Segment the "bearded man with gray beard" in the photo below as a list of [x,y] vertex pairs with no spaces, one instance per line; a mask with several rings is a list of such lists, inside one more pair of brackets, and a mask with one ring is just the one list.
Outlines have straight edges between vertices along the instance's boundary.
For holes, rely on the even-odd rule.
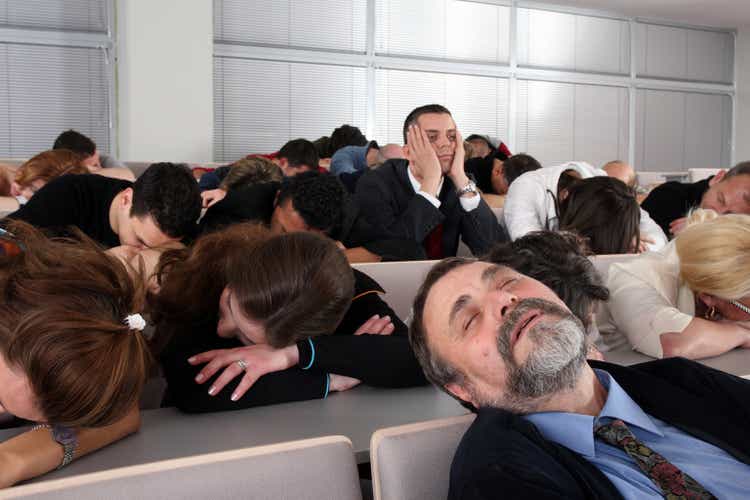
[[750,382],[681,358],[665,359],[628,367],[586,360],[587,344],[582,324],[556,295],[542,283],[500,265],[455,257],[441,261],[431,270],[415,299],[410,341],[428,379],[478,414],[460,444],[452,462],[449,499],[656,498],[748,498],[750,491]]

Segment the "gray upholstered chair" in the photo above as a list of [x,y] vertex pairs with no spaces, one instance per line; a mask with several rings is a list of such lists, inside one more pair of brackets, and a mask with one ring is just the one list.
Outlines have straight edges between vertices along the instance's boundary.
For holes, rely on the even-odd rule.
[[[37,500],[82,500],[106,498],[112,500],[167,499],[210,499],[214,500],[248,498],[260,500],[362,500],[357,468],[351,443],[347,437],[331,436],[163,461],[20,486],[0,491],[0,498],[33,498]],[[205,432],[221,432],[221,429],[204,429]]]
[[372,436],[370,450],[374,496],[375,500],[430,500],[447,498],[448,491],[450,466],[457,446],[465,432],[474,420],[474,414],[423,422],[377,430]]

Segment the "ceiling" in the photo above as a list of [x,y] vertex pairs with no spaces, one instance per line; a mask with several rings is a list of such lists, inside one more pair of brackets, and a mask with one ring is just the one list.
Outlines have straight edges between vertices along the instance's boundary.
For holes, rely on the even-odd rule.
[[662,19],[695,25],[728,28],[735,28],[750,27],[750,0],[546,0],[550,3],[613,12],[633,17],[642,17]]

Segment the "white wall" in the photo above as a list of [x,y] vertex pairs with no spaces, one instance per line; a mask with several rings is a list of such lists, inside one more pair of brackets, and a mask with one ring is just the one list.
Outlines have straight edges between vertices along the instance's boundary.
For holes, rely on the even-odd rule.
[[212,2],[208,0],[116,0],[118,58],[117,81],[118,159],[136,161],[210,161],[213,157],[213,18]]
[[736,45],[736,83],[737,87],[736,100],[736,121],[735,158],[735,162],[750,160],[750,26],[746,26],[738,30]]

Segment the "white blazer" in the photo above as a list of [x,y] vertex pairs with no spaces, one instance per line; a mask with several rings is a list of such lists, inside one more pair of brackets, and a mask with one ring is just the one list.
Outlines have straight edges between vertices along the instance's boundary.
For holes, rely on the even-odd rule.
[[[598,176],[606,176],[606,172],[596,168],[585,162],[569,162],[558,166],[547,167],[526,173],[517,178],[510,186],[505,199],[503,215],[506,227],[512,240],[516,239],[530,232],[548,229],[555,230],[558,226],[558,221],[554,199],[557,195],[557,185],[561,174],[567,170],[574,170],[580,174],[583,179]],[[641,209],[640,231],[641,235],[655,242],[648,245],[649,250],[657,250],[663,248],[667,243],[667,238],[663,231],[650,217],[647,212]]]
[[610,291],[610,299],[606,304],[602,304],[597,315],[597,323],[600,333],[599,347],[605,351],[615,349],[628,342],[636,350],[650,356],[659,358],[663,356],[660,338],[661,334],[671,332],[682,332],[695,317],[695,294],[681,281],[679,259],[674,242],[670,242],[661,251],[645,253],[638,257],[627,262],[614,263],[609,267],[607,285]]

